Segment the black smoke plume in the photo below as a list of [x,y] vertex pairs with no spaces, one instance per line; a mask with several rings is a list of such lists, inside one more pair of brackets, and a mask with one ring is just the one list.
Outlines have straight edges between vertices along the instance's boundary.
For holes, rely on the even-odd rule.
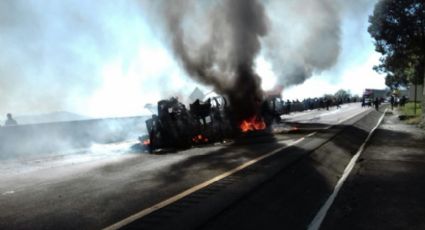
[[[233,108],[240,118],[244,118],[254,115],[258,107],[258,103],[263,97],[260,78],[255,71],[254,60],[260,51],[264,58],[272,64],[273,72],[277,77],[276,85],[284,88],[302,83],[310,77],[335,66],[339,60],[341,52],[341,25],[344,17],[349,21],[353,19],[358,20],[374,2],[367,0],[350,1],[340,0],[302,0],[292,1],[270,0],[266,1],[252,0],[213,0],[209,1],[183,0],[169,1],[162,0],[158,1],[144,1],[147,11],[155,19],[149,23],[155,26],[160,25],[164,38],[170,45],[174,54],[188,74],[193,78],[200,82],[214,87],[217,92],[226,95],[230,100]],[[352,28],[360,33],[361,28]],[[342,60],[347,63],[352,60]],[[350,22],[353,27],[357,24]],[[356,44],[355,37],[352,44]]]
[[267,34],[268,20],[263,6],[258,0],[227,0],[205,1],[179,0],[177,1],[156,1],[149,7],[156,7],[163,14],[156,15],[155,19],[164,22],[165,36],[169,41],[175,55],[188,74],[200,82],[214,87],[216,92],[226,95],[230,101],[231,107],[238,120],[247,118],[256,114],[262,99],[261,80],[254,70],[254,60],[261,47],[259,38]]

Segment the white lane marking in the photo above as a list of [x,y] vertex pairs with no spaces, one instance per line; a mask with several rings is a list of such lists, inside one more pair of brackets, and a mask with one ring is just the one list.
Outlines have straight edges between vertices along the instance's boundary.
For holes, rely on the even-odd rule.
[[305,136],[306,137],[310,137],[318,133],[317,132],[316,130],[315,132],[313,132]]
[[310,115],[312,115],[311,112],[314,112],[319,113],[314,117],[306,120],[309,120],[320,119],[320,117],[331,115],[338,113],[347,112],[352,110],[357,109],[356,104],[352,105],[349,105],[343,106],[339,109],[323,110],[319,109],[315,109],[302,112],[293,112],[292,114],[282,115],[283,120],[284,119],[288,119],[294,121],[295,121],[294,118]]
[[[289,117],[288,121],[293,122],[299,122],[303,123],[306,122],[317,121],[326,116],[331,115],[335,115],[339,113],[341,114],[342,113],[353,112],[351,111],[356,110],[359,108],[353,107],[347,107],[347,109],[345,110],[340,109],[326,113],[321,113],[314,117],[309,119],[305,119],[297,120],[290,118]],[[359,112],[351,116],[347,119],[345,119],[337,123],[338,124],[339,124],[359,114],[369,110],[362,110]],[[332,124],[334,125],[330,125],[329,127],[331,127],[336,124]],[[308,115],[310,114],[306,114],[304,115]],[[339,120],[338,118],[337,120]]]
[[[188,189],[182,192],[154,205],[132,215],[116,223],[104,228],[104,230],[113,230],[121,228],[151,213],[175,202],[211,184],[235,173],[243,169],[275,154],[283,150],[299,143],[307,138],[317,134],[317,130],[304,136],[296,140],[290,144],[286,146],[276,149],[264,155],[249,161],[233,169],[202,183]],[[365,111],[362,111],[341,121],[336,124],[339,124],[352,118]],[[326,128],[324,129],[329,129],[332,125]]]
[[320,114],[317,116],[321,117],[333,115],[337,113],[342,112],[342,110],[338,109],[334,110],[332,110],[325,113]]
[[366,111],[361,111],[357,113],[352,115],[353,116],[349,116],[349,117],[342,120],[333,125],[330,125],[324,128],[325,129],[329,129],[334,126],[337,125],[338,125],[348,120],[349,120],[358,115],[365,112]]
[[360,155],[364,150],[367,143],[368,142],[375,131],[379,126],[381,123],[387,110],[386,108],[384,112],[375,126],[368,135],[366,139],[362,144],[357,152],[352,158],[349,163],[346,167],[341,178],[338,181],[332,193],[316,215],[310,224],[308,228],[308,230],[318,230],[320,227],[324,219],[325,218],[330,207],[333,203],[341,188],[351,172]]

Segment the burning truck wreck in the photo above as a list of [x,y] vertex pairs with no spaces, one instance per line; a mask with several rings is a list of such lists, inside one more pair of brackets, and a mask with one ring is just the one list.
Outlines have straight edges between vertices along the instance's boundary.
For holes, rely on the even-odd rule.
[[151,152],[161,149],[178,148],[183,149],[195,146],[214,143],[235,138],[244,133],[260,130],[266,130],[272,123],[281,121],[280,117],[284,112],[284,103],[280,96],[269,96],[258,104],[260,104],[258,113],[249,118],[243,120],[239,120],[232,111],[228,99],[222,96],[216,96],[203,101],[197,100],[189,105],[189,109],[176,98],[173,97],[167,100],[162,100],[157,103],[157,114],[146,121],[147,135],[139,137],[140,143],[145,149]]
[[[167,1],[159,2],[160,17],[153,17],[162,23],[161,30],[164,34],[164,40],[172,52],[177,62],[187,75],[198,83],[210,87],[221,96],[208,99],[204,101],[196,101],[187,108],[175,98],[158,102],[158,113],[146,122],[148,135],[139,139],[152,151],[163,148],[187,148],[191,146],[208,143],[212,143],[227,139],[232,139],[245,132],[268,129],[274,120],[280,120],[280,116],[283,112],[283,104],[280,96],[266,96],[261,83],[262,79],[257,72],[256,65],[256,59],[261,52],[262,43],[260,39],[266,36],[270,27],[270,22],[262,1],[254,0],[236,0],[232,1],[213,1],[207,4],[194,1],[189,4],[170,5]],[[275,85],[287,86],[286,82]],[[198,17],[204,15],[209,17]]]

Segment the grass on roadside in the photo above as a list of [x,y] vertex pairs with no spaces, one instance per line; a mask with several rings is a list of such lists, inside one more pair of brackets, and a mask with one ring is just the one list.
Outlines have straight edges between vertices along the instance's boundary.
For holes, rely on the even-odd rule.
[[421,121],[421,113],[422,115],[421,105],[420,103],[416,103],[416,115],[414,112],[414,102],[408,102],[404,107],[400,108],[400,112],[401,111],[403,115],[405,115],[409,117],[406,121],[406,123],[411,124],[419,124]]

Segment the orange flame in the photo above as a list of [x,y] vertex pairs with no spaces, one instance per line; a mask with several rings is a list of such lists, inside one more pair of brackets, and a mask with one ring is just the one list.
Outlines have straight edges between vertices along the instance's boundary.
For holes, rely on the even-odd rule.
[[254,131],[257,130],[262,130],[266,128],[266,125],[263,119],[256,116],[253,117],[245,120],[240,124],[240,128],[242,132]]
[[202,134],[200,134],[196,135],[196,136],[192,138],[192,141],[195,143],[200,143],[204,142],[205,143],[209,141],[209,139],[208,138],[203,136]]
[[149,145],[150,143],[150,139],[147,139],[143,141],[143,145]]

